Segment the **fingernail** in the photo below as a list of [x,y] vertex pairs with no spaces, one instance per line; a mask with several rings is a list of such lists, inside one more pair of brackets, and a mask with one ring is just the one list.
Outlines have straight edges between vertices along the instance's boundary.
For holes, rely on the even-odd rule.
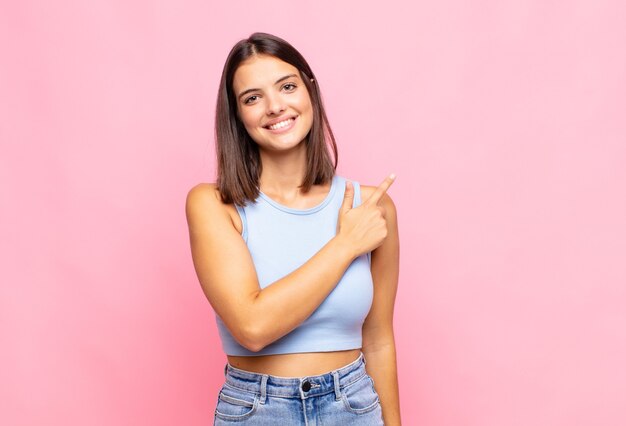
[[389,176],[392,180],[396,178],[396,174],[394,173],[393,173]]

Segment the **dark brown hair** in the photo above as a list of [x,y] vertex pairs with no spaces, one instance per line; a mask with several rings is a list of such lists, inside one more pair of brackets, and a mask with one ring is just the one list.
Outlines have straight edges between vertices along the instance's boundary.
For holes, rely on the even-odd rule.
[[[251,56],[263,54],[273,56],[297,68],[310,96],[313,112],[312,126],[305,140],[307,155],[307,170],[303,181],[300,186],[306,194],[314,184],[324,184],[330,181],[335,174],[338,158],[337,146],[324,109],[318,83],[310,67],[302,55],[292,46],[284,40],[270,34],[257,32],[235,44],[228,56],[222,72],[217,100],[215,124],[216,150],[218,168],[217,173],[217,185],[223,202],[244,206],[247,200],[255,200],[259,195],[259,180],[262,169],[258,146],[247,132],[237,113],[237,103],[233,88],[233,77],[240,64]],[[334,164],[331,159],[329,147],[334,155]]]

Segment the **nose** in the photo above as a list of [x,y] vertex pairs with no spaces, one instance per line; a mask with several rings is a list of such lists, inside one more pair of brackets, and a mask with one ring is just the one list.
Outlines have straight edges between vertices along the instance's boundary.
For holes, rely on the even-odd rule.
[[276,94],[267,96],[267,115],[275,115],[279,114],[285,110],[285,105],[284,101],[280,95]]

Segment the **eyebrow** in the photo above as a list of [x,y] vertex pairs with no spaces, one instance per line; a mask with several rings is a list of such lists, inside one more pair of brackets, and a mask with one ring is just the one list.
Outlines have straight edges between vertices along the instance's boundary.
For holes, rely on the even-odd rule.
[[[246,94],[252,92],[261,90],[257,88],[251,88],[245,90],[239,94],[237,98],[239,99]],[[297,75],[295,74],[289,74],[278,79],[274,84],[274,85],[292,77],[297,77]]]

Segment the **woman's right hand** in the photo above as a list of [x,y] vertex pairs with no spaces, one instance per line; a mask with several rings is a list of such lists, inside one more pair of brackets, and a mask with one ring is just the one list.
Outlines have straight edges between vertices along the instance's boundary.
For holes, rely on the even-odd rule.
[[336,237],[345,242],[353,251],[356,257],[373,250],[382,244],[387,235],[387,226],[385,218],[385,210],[379,203],[383,196],[394,181],[396,176],[391,173],[378,187],[369,198],[356,208],[352,208],[354,196],[354,188],[352,182],[346,181],[346,185],[343,203],[339,211],[337,226],[337,233]]

